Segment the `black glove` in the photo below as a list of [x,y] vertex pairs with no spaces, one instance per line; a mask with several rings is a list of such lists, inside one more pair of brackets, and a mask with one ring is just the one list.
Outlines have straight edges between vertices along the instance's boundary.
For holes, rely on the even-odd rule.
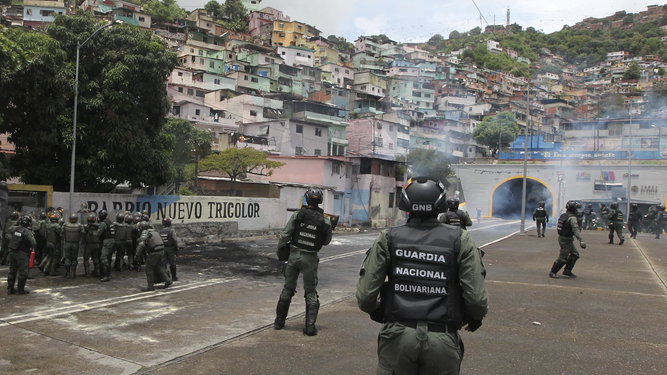
[[467,330],[471,332],[474,332],[483,325],[481,320],[469,320],[468,322],[468,326]]
[[385,322],[384,309],[382,308],[377,308],[371,313],[369,315],[371,319],[372,320],[376,322],[384,324],[386,321]]

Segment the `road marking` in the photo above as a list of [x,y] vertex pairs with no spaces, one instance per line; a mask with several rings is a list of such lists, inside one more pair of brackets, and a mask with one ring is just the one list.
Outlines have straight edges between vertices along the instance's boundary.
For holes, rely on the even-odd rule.
[[0,321],[6,322],[0,324],[0,327],[48,319],[59,316],[97,309],[114,305],[152,298],[168,295],[201,288],[236,281],[240,278],[230,278],[226,279],[214,279],[202,282],[187,284],[164,291],[153,293],[144,292],[94,301],[82,303],[75,305],[23,314],[16,315],[0,318]]

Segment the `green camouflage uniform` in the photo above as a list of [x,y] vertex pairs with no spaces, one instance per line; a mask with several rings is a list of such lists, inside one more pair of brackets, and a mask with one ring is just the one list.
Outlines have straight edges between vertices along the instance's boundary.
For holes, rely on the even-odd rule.
[[618,219],[619,213],[622,217],[622,212],[618,209],[611,209],[609,212],[609,222],[610,220],[609,229],[609,243],[612,244],[614,243],[613,238],[614,240],[614,233],[616,233],[620,241],[619,244],[623,244],[625,239],[623,233],[623,223],[624,225],[623,219]]
[[[154,290],[154,284],[156,283],[165,282],[164,288],[166,288],[173,283],[166,273],[164,267],[164,245],[160,236],[159,233],[152,229],[142,230],[141,236],[139,237],[136,252],[137,256],[143,256],[145,251],[146,263],[145,269],[147,280],[147,288],[144,290]],[[157,238],[155,245],[149,248],[152,239]]]

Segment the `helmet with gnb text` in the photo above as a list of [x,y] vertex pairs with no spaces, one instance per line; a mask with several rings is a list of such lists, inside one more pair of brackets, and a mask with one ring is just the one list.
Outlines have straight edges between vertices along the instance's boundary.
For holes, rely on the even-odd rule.
[[413,214],[425,216],[433,216],[446,211],[446,193],[444,185],[438,180],[427,177],[414,177],[409,180],[402,192],[398,207],[401,210]]

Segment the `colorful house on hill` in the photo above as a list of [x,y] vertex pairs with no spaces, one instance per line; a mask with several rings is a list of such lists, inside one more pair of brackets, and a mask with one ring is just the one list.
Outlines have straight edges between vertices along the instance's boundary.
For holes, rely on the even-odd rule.
[[25,0],[23,3],[23,26],[27,28],[37,29],[39,28],[43,29],[48,23],[52,23],[55,19],[55,16],[59,15],[66,14],[66,9],[63,1],[49,1]]

